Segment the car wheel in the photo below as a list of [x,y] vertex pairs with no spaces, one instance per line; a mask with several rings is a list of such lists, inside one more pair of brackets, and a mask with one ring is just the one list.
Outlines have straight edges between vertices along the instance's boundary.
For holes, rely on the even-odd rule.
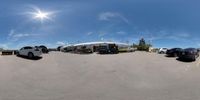
[[33,53],[29,52],[31,53],[28,53],[28,58],[33,58],[34,57]]
[[16,56],[20,56],[19,51],[18,53],[17,51]]
[[195,55],[192,59],[192,61],[196,61],[196,57]]

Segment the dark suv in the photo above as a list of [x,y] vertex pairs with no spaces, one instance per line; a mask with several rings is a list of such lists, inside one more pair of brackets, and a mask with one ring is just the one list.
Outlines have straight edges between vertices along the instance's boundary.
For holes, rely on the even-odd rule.
[[195,61],[198,56],[199,58],[199,50],[198,50],[194,48],[186,48],[188,49],[184,49],[179,56],[179,59],[189,59]]
[[166,55],[171,57],[175,57],[179,56],[183,49],[179,48],[173,48],[171,49],[170,49],[166,51]]
[[118,46],[114,44],[107,44],[99,46],[98,51],[100,54],[117,54],[118,52]]

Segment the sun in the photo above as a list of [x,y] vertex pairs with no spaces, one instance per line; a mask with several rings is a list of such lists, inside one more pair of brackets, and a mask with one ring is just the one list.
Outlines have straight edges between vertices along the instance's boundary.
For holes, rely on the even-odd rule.
[[49,19],[49,14],[45,12],[40,11],[34,14],[36,15],[34,17],[37,19],[44,20],[45,19]]
[[40,20],[42,22],[45,20],[50,20],[50,16],[51,14],[50,13],[39,10],[36,12],[34,12],[33,18],[36,19]]
[[30,14],[34,20],[38,20],[39,21],[42,23],[45,21],[51,21],[54,13],[53,12],[41,10],[41,9],[37,7],[33,7],[32,11],[28,12],[28,14]]

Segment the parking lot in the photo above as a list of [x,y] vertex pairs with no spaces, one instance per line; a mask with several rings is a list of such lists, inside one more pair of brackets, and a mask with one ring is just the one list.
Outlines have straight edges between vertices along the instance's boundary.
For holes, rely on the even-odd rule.
[[107,55],[91,54],[85,55],[75,54],[56,52],[51,52],[48,54],[44,54],[42,58],[40,59],[31,60],[19,57],[13,56],[0,56],[0,100],[196,100],[200,99],[200,60],[198,59],[194,62],[184,62],[180,61],[175,58],[171,57],[166,57],[162,54],[151,53],[143,52],[121,53],[122,54]]

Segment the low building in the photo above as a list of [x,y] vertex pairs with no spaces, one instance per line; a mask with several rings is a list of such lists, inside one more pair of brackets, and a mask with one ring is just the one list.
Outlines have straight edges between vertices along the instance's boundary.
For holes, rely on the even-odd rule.
[[76,51],[74,52],[79,51],[80,51],[84,49],[85,50],[86,49],[87,50],[91,50],[91,52],[97,52],[98,51],[98,47],[102,45],[109,44],[113,44],[117,45],[117,46],[119,50],[120,52],[120,50],[127,51],[131,48],[131,45],[125,43],[113,42],[84,42],[86,43],[81,43],[70,45],[63,46],[61,49],[61,51],[65,52]]

